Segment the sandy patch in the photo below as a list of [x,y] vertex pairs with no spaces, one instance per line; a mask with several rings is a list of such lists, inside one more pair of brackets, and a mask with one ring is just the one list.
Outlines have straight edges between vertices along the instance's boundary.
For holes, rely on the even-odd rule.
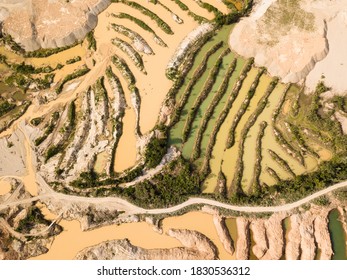
[[[139,89],[141,97],[140,126],[141,132],[145,133],[151,130],[154,126],[157,120],[163,100],[172,84],[172,82],[166,78],[165,71],[168,61],[174,53],[176,48],[186,35],[198,25],[195,21],[173,3],[169,2],[165,4],[176,13],[185,22],[181,25],[172,20],[169,13],[159,5],[155,5],[141,1],[136,1],[155,13],[169,24],[175,35],[168,35],[158,28],[156,23],[136,10],[121,4],[113,4],[104,12],[99,15],[99,22],[95,32],[95,37],[97,40],[99,49],[109,49],[111,54],[115,53],[125,59],[136,79],[136,84]],[[151,56],[143,55],[143,59],[147,73],[146,76],[136,68],[131,60],[114,46],[110,42],[111,38],[118,37],[130,43],[129,39],[113,31],[112,29],[108,30],[108,24],[112,22],[123,25],[137,32],[144,38],[154,51],[155,55]],[[109,16],[110,13],[126,12],[146,22],[168,46],[167,48],[161,47],[154,42],[152,34],[143,30],[134,23],[125,19],[117,19]]]
[[135,164],[136,160],[136,137],[135,133],[136,121],[135,114],[133,108],[126,108],[125,115],[123,119],[123,133],[118,144],[116,151],[115,162],[114,166],[115,172],[121,172],[131,167]]
[[340,122],[343,133],[343,134],[347,134],[347,117],[341,113],[340,112],[336,112],[335,115],[336,119]]
[[[166,235],[161,235],[155,232],[150,225],[144,222],[107,226],[93,230],[84,232],[81,230],[79,221],[72,221],[62,220],[59,224],[64,228],[63,232],[57,236],[49,249],[48,253],[39,256],[31,259],[47,259],[45,260],[61,259],[70,260],[74,258],[78,252],[90,246],[96,245],[107,240],[120,239],[128,238],[133,245],[142,247],[147,249],[160,248],[173,248],[181,245],[179,241]],[[55,217],[45,207],[41,209],[46,218],[54,219]]]
[[316,68],[307,79],[307,83],[311,89],[315,87],[323,72],[327,79],[327,84],[339,90],[347,89],[347,82],[336,73],[342,73],[347,61],[343,47],[347,41],[347,28],[346,19],[347,9],[343,0],[335,0],[329,1],[329,6],[327,10],[326,1],[320,0],[289,1],[281,0],[262,0],[254,9],[250,17],[243,19],[234,29],[230,38],[230,45],[233,50],[246,57],[254,57],[257,64],[266,67],[271,75],[281,77],[283,82],[298,82],[304,79],[317,64]]
[[217,246],[219,253],[219,259],[235,259],[235,257],[226,252],[224,246],[220,240],[217,232],[213,222],[213,215],[205,213],[199,212],[190,212],[181,216],[164,219],[163,224],[163,229],[166,233],[170,228],[179,229],[183,229],[194,230],[198,231],[206,236]]
[[3,195],[4,195],[10,192],[11,190],[11,185],[9,181],[4,180],[0,180],[0,196]]
[[64,51],[52,55],[48,57],[38,58],[28,58],[27,57],[26,62],[31,64],[34,66],[38,67],[44,65],[50,65],[53,67],[60,63],[61,64],[65,64],[67,60],[73,58],[77,56],[79,56],[83,59],[86,55],[86,49],[84,45],[83,44],[79,44],[75,46]]
[[98,173],[105,173],[105,168],[107,163],[108,157],[108,155],[106,151],[102,152],[97,155],[97,158],[94,166],[94,170]]
[[26,173],[26,152],[24,144],[25,138],[22,132],[17,130],[8,138],[0,138],[0,149],[1,153],[0,160],[0,176],[24,176]]
[[70,83],[67,87],[66,85],[66,89],[64,90],[69,91],[76,89],[80,83],[81,82],[75,82],[71,84]]
[[347,73],[347,58],[345,46],[347,45],[347,8],[344,9],[337,16],[327,23],[327,38],[329,42],[329,52],[325,59],[317,63],[315,67],[306,78],[306,86],[312,91],[314,90],[317,84],[324,75],[324,81],[326,85],[333,88],[334,92],[343,93],[347,90],[347,79],[341,73]]

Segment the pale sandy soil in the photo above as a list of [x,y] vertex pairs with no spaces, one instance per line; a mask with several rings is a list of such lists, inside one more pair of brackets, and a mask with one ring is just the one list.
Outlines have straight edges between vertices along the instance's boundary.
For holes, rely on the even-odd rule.
[[[138,11],[121,4],[113,4],[100,15],[98,25],[95,31],[95,36],[98,48],[95,56],[97,61],[97,65],[105,61],[110,62],[110,57],[114,54],[116,54],[124,59],[133,73],[136,79],[136,85],[139,89],[141,98],[140,115],[140,129],[143,134],[149,131],[154,127],[157,120],[163,100],[172,84],[165,76],[165,70],[168,62],[179,43],[189,32],[194,29],[197,25],[187,14],[176,8],[174,3],[164,3],[184,20],[184,28],[172,20],[170,14],[160,6],[140,1],[139,3],[156,13],[168,23],[174,32],[174,35],[168,35],[158,28],[155,22],[151,20]],[[114,71],[121,81],[125,94],[128,107],[123,120],[123,134],[120,139],[116,152],[115,167],[115,172],[121,172],[135,164],[136,160],[136,139],[135,130],[136,120],[135,113],[130,98],[130,94],[126,84],[120,72],[114,68]],[[131,44],[129,39],[109,28],[110,22],[120,24],[137,32],[144,38],[156,54],[152,56],[142,55],[146,70],[148,74],[146,75],[136,68],[130,58],[112,44],[110,40],[117,37]],[[167,48],[161,47],[154,42],[152,34],[139,28],[135,23],[125,19],[116,19],[109,14],[119,12],[129,13],[147,23],[168,46]]]
[[219,253],[219,259],[235,259],[235,255],[231,255],[227,253],[221,241],[220,240],[217,232],[213,222],[213,215],[205,213],[199,212],[190,212],[181,216],[164,219],[163,224],[163,229],[165,233],[169,228],[180,229],[184,229],[195,230],[200,232],[205,235],[217,246]]
[[23,131],[23,122],[20,126],[16,127],[15,131],[9,139],[13,139],[13,144],[14,144],[11,148],[7,148],[7,146],[2,148],[1,146],[4,142],[4,138],[0,139],[0,149],[2,152],[2,156],[0,159],[0,171],[3,171],[5,173],[0,173],[0,194],[2,184],[7,184],[7,181],[1,181],[2,179],[9,178],[15,178],[21,180],[25,186],[26,190],[32,195],[35,196],[38,194],[37,190],[37,186],[35,176],[36,169],[34,160],[33,160],[31,147],[30,148],[27,136]]
[[28,134],[28,129],[27,125],[24,129],[24,123],[20,123],[19,130],[24,134],[25,138],[24,143],[26,154],[26,158],[25,160],[27,168],[27,171],[26,175],[21,178],[22,181],[27,191],[33,196],[39,195],[38,194],[38,190],[36,180],[36,163],[33,155],[32,154],[32,150],[30,145],[30,141],[27,132]]
[[[43,65],[50,65],[53,67],[57,65],[58,63],[63,64],[65,64],[67,60],[77,56],[79,56],[84,60],[86,56],[86,49],[84,45],[83,44],[79,44],[75,46],[66,50],[50,56],[49,57],[41,58],[30,58],[26,59],[26,62],[31,64],[34,66],[39,67]],[[78,61],[76,64],[79,63]],[[68,65],[64,66],[67,67]]]
[[[219,238],[213,223],[213,216],[202,212],[191,212],[182,216],[166,218],[163,222],[163,226],[164,234],[159,234],[153,230],[152,226],[144,222],[107,226],[94,230],[83,232],[81,231],[79,222],[62,220],[59,224],[64,227],[64,231],[56,237],[47,254],[36,257],[31,259],[72,259],[81,250],[87,247],[95,245],[107,240],[128,238],[133,245],[142,247],[147,249],[160,248],[172,248],[182,246],[179,241],[166,235],[165,233],[171,228],[178,229],[187,229],[199,231],[212,240],[216,245],[219,251],[219,259],[233,259],[235,258],[226,252]],[[46,218],[52,220],[57,217],[49,212],[46,207],[41,207],[42,211]],[[191,222],[193,219],[194,223]]]
[[11,188],[10,182],[6,180],[1,180],[0,178],[0,195],[4,195],[10,192]]
[[[292,3],[279,0],[260,0],[254,9],[250,17],[243,19],[234,29],[231,35],[230,42],[231,48],[240,54],[247,57],[255,57],[255,62],[259,65],[267,67],[271,75],[281,77],[284,82],[296,82],[303,81],[306,77],[306,84],[311,91],[324,74],[326,85],[333,87],[333,91],[340,92],[347,90],[347,81],[341,73],[346,72],[347,60],[344,47],[347,42],[347,10],[344,0],[335,0],[329,1],[329,7],[326,6],[326,0],[308,0],[300,1],[300,12],[289,18],[281,17],[278,12],[274,12],[273,7],[278,7],[279,3],[288,3],[283,6],[291,7]],[[298,14],[300,18],[295,18]],[[280,23],[282,19],[285,23]]]
[[70,45],[76,40],[81,40],[90,30],[94,28],[97,22],[96,15],[110,4],[110,0],[85,0],[63,1],[39,0],[25,0],[13,1],[2,0],[0,3],[1,11],[0,17],[3,22],[2,27],[6,34],[10,34],[15,41],[28,51],[36,50],[41,47],[46,48],[52,48]]
[[[32,259],[70,259],[74,258],[77,252],[87,247],[92,246],[107,240],[128,238],[133,245],[142,247],[147,249],[160,248],[172,248],[182,246],[179,241],[166,235],[165,233],[171,228],[180,229],[187,229],[196,230],[202,233],[212,240],[216,245],[219,251],[219,257],[222,259],[234,259],[231,255],[226,252],[218,236],[213,223],[213,216],[200,212],[192,212],[178,217],[172,217],[164,219],[163,224],[164,234],[159,234],[153,230],[152,226],[144,222],[125,224],[119,226],[113,225],[85,232],[81,231],[79,222],[62,220],[59,224],[64,227],[64,231],[56,237],[47,254],[42,255]],[[57,217],[49,212],[46,207],[42,206],[41,210],[47,219],[53,220]],[[194,223],[190,222],[194,219]]]
[[336,118],[340,123],[343,133],[343,134],[347,134],[347,119],[346,115],[345,115],[340,112],[336,112],[335,115]]
[[[63,220],[59,223],[64,229],[64,231],[56,237],[47,254],[44,254],[32,259],[67,259],[65,260],[73,259],[79,251],[87,247],[98,244],[104,241],[115,239],[122,239],[126,238],[130,240],[130,242],[136,246],[140,246],[147,249],[158,248],[171,248],[180,246],[180,242],[166,235],[161,235],[155,232],[150,225],[145,222],[137,223],[123,224],[119,226],[115,225],[107,226],[90,231],[82,232],[78,221],[69,221]],[[45,207],[42,210],[45,216],[50,219],[55,218]]]
[[[136,138],[135,131],[136,123],[135,114],[133,108],[127,108],[125,112],[125,116],[123,118],[123,133],[121,137],[116,150],[115,163],[114,168],[116,172],[121,172],[131,167],[135,164],[136,160]],[[128,99],[127,102],[129,105]]]
[[[169,1],[164,3],[179,16],[185,23],[181,25],[172,20],[170,14],[160,6],[142,1],[138,1],[141,5],[145,6],[167,22],[173,31],[175,35],[168,35],[158,28],[155,22],[143,15],[138,11],[122,5],[112,5],[103,13],[99,15],[99,23],[94,36],[103,44],[110,44],[110,38],[119,37],[129,42],[126,38],[111,30],[105,32],[105,26],[112,22],[123,25],[139,33],[144,38],[154,51],[154,56],[143,55],[143,59],[147,73],[146,76],[136,68],[128,57],[115,48],[112,48],[125,59],[136,78],[141,97],[140,126],[141,132],[144,134],[153,128],[157,120],[161,105],[168,91],[173,83],[165,77],[165,71],[168,61],[175,52],[176,48],[186,35],[198,25],[195,21],[184,12],[179,9],[173,2]],[[148,32],[144,31],[131,21],[124,19],[116,19],[111,16],[107,18],[107,13],[126,12],[141,19],[153,29],[159,37],[168,45],[167,49],[156,44],[153,40],[153,35]],[[102,31],[102,36],[98,35],[98,31]],[[196,2],[192,4],[197,6]]]
[[104,173],[108,157],[107,153],[105,151],[100,153],[97,156],[97,158],[94,166],[94,170],[98,173]]
[[345,46],[347,45],[347,9],[340,12],[337,16],[327,23],[328,27],[327,36],[329,43],[329,52],[325,59],[317,63],[315,67],[306,78],[306,85],[312,92],[316,86],[318,81],[322,79],[322,76],[325,76],[324,81],[326,85],[333,88],[335,92],[340,93],[344,93],[347,89],[347,79],[341,73],[347,73],[347,58]]

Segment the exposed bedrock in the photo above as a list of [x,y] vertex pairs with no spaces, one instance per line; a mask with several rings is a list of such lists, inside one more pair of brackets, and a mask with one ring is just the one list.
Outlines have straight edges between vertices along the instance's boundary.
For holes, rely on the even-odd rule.
[[168,249],[146,249],[132,245],[128,239],[107,241],[95,246],[87,248],[77,254],[76,259],[93,260],[97,260],[99,259],[106,260],[170,260],[174,259],[191,260],[201,259],[208,260],[212,260],[217,258],[217,249],[207,237],[195,231],[185,230],[174,230],[172,229],[167,233],[171,236],[176,238],[182,243],[183,247],[180,247]]
[[257,243],[253,246],[252,250],[255,256],[259,259],[261,259],[264,255],[268,249],[268,242],[266,234],[265,221],[262,219],[257,219],[252,221],[250,227],[252,231],[253,235],[254,242]]
[[314,228],[313,224],[315,217],[312,213],[311,211],[306,211],[302,216],[302,221],[299,228],[301,237],[301,259],[304,260],[313,260],[315,257],[316,252],[316,248],[314,236]]
[[283,227],[282,222],[283,220],[286,216],[286,214],[280,213],[275,213],[265,222],[266,232],[267,237],[269,246],[269,248],[262,258],[262,259],[267,260],[278,260],[282,257],[284,249]]
[[321,252],[320,257],[321,260],[330,260],[333,254],[332,245],[330,238],[330,235],[328,227],[328,215],[330,211],[330,209],[325,209],[320,212],[320,214],[315,218],[314,225],[314,230],[315,240],[320,251]]
[[88,32],[95,28],[97,24],[97,15],[107,8],[111,2],[110,0],[86,0],[64,1],[36,0],[28,0],[14,1],[0,0],[0,21],[3,21],[3,32],[9,35],[27,51],[32,51],[41,48],[53,48],[67,46],[72,44],[79,40],[83,39]]
[[241,260],[246,260],[249,258],[250,240],[249,226],[250,222],[246,219],[242,217],[237,217],[239,218],[236,218],[237,229],[238,235],[236,247],[236,259]]
[[300,230],[301,217],[299,215],[295,214],[290,217],[290,222],[291,226],[290,230],[288,234],[288,238],[286,241],[285,255],[287,260],[298,260],[300,257],[301,252],[300,245],[301,241]]
[[213,221],[216,228],[217,233],[226,251],[227,252],[232,255],[233,255],[235,250],[234,247],[234,242],[231,237],[226,225],[225,220],[225,218],[217,214],[213,216]]

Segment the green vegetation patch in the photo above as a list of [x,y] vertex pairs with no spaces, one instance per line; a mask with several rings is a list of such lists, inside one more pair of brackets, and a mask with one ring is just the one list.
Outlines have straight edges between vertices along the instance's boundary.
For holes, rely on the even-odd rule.
[[161,161],[167,150],[167,139],[168,138],[164,137],[160,139],[154,137],[148,144],[146,147],[145,154],[144,153],[145,159],[145,163],[148,168],[153,168],[157,166]]
[[141,5],[135,2],[124,0],[112,0],[112,2],[117,3],[121,2],[140,11],[140,12],[154,20],[157,23],[158,27],[162,29],[165,33],[170,35],[174,34],[169,25],[154,13],[148,9]]
[[16,106],[15,104],[9,103],[6,99],[6,101],[0,103],[0,117],[4,116],[6,114],[15,108]]
[[56,93],[59,94],[61,93],[65,84],[70,81],[74,79],[78,78],[87,74],[90,70],[88,67],[84,67],[66,76],[58,86],[56,89]]
[[97,43],[95,38],[94,35],[94,31],[89,31],[91,32],[87,33],[86,37],[88,44],[88,49],[95,51],[96,51],[97,47]]
[[34,228],[36,226],[40,224],[42,224],[46,226],[49,226],[50,222],[46,220],[41,212],[38,207],[32,206],[28,209],[28,211],[27,216],[19,222],[19,224],[17,228],[16,227],[16,231],[26,234],[30,233],[30,230]]

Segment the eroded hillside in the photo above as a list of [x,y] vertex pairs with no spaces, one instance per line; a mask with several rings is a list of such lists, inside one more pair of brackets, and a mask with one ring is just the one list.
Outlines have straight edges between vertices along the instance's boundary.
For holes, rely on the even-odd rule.
[[[347,228],[336,220],[338,216],[345,220],[345,182],[347,178],[346,141],[346,97],[332,95],[323,77],[316,83],[310,95],[303,85],[284,83],[268,69],[256,65],[253,58],[244,58],[232,50],[234,34],[246,20],[236,21],[250,12],[252,1],[178,1],[113,0],[107,1],[27,1],[29,23],[38,30],[32,37],[10,31],[8,22],[18,11],[21,2],[2,1],[4,19],[0,50],[0,148],[2,152],[0,159],[1,229],[4,258],[37,258],[120,259],[231,259],[280,259],[331,259],[336,254],[343,258],[343,253],[333,243],[345,244],[346,239],[335,240],[337,231],[344,232]],[[276,7],[285,4],[280,1],[265,12],[281,13],[281,20],[295,18],[296,28],[313,34],[317,28],[314,17],[296,2],[291,4],[302,9],[293,15],[291,7]],[[47,33],[59,21],[67,20],[62,26],[62,33],[84,26],[80,35],[65,41],[58,36],[47,37]],[[66,251],[62,250],[64,242],[77,237],[79,241]],[[277,45],[284,35],[277,29],[270,44]],[[55,6],[57,22],[49,22],[47,18]],[[63,15],[78,9],[78,20]],[[84,27],[85,17],[92,18],[94,23]],[[139,240],[138,231],[148,233],[148,237]],[[12,242],[11,235],[19,239],[21,243]],[[268,25],[274,26],[274,18],[270,17]],[[291,32],[290,23],[282,32]],[[200,206],[209,204],[213,209]]]

